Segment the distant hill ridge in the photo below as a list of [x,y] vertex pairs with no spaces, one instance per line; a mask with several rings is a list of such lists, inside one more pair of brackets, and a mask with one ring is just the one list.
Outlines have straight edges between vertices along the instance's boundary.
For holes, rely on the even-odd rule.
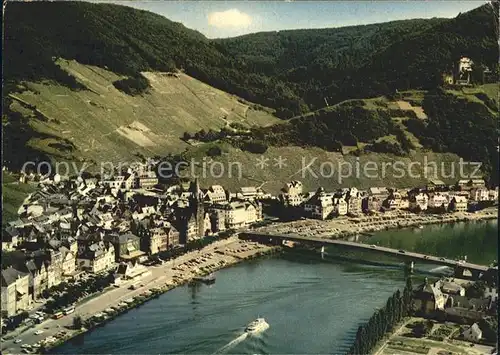
[[279,117],[286,118],[324,107],[324,97],[330,97],[330,104],[355,97],[362,98],[386,94],[396,89],[427,88],[434,86],[440,73],[463,55],[469,55],[475,62],[494,67],[499,55],[495,34],[499,31],[495,15],[499,6],[487,4],[452,19],[404,20],[378,24],[325,29],[315,29],[257,33],[229,39],[209,40],[199,33],[156,14],[119,5],[78,2],[14,2],[7,5],[5,27],[5,54],[4,70],[9,89],[20,80],[54,79],[76,88],[81,87],[52,63],[53,56],[76,60],[81,63],[94,65],[133,77],[146,70],[166,71],[181,67],[190,75],[215,87],[247,99],[276,109]]
[[[153,13],[120,5],[65,1],[61,2],[9,2],[5,12],[4,89],[7,93],[3,118],[4,138],[4,164],[17,167],[27,160],[63,159],[96,162],[103,159],[120,160],[136,155],[162,155],[183,150],[193,144],[180,139],[184,132],[193,133],[201,129],[217,131],[232,123],[240,123],[251,129],[254,136],[250,141],[231,140],[232,147],[265,150],[265,146],[283,149],[293,146],[337,152],[344,146],[361,154],[368,152],[397,155],[411,154],[422,147],[437,152],[451,152],[466,158],[483,162],[488,174],[498,172],[497,138],[498,108],[498,90],[480,87],[473,93],[440,91],[441,74],[451,68],[461,56],[467,55],[479,66],[486,65],[498,76],[498,3],[487,4],[451,19],[407,20],[360,26],[258,33],[227,39],[210,40],[198,32]],[[424,89],[418,98],[406,98],[430,118],[424,122],[388,108],[402,92],[415,96],[415,89]],[[264,106],[271,107],[279,118],[296,118],[283,126]],[[179,81],[158,72],[184,71]],[[341,105],[334,104],[353,99],[362,99]]]

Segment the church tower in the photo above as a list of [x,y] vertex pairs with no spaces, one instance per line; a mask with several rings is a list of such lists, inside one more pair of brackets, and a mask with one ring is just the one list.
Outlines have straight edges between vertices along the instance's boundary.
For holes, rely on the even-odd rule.
[[196,223],[196,233],[197,237],[203,237],[205,233],[204,226],[204,219],[205,215],[204,206],[204,195],[199,186],[197,177],[194,182],[191,183],[190,187],[190,191],[191,195],[189,203],[189,208],[191,212],[194,216]]

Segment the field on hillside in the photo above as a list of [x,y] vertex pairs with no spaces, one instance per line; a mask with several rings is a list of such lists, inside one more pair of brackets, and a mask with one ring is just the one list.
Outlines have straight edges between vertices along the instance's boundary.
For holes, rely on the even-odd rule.
[[[343,155],[339,153],[327,152],[321,149],[312,147],[304,148],[292,146],[288,147],[271,147],[262,155],[242,151],[227,144],[219,144],[223,152],[220,157],[210,158],[205,156],[206,146],[201,146],[189,149],[186,157],[193,160],[196,164],[193,170],[203,186],[207,187],[213,184],[220,184],[234,190],[241,186],[261,186],[265,190],[271,193],[278,193],[285,183],[293,179],[302,180],[305,190],[313,191],[321,186],[328,190],[343,187],[355,186],[359,188],[367,188],[372,186],[407,187],[427,184],[428,180],[434,178],[434,166],[438,167],[436,177],[450,184],[455,183],[459,178],[459,157],[450,153],[436,153],[424,151],[413,152],[407,157],[399,157],[388,154],[363,154],[359,158],[352,155]],[[451,164],[455,164],[455,177],[447,178],[451,171]],[[472,173],[470,167],[465,166],[463,175]]]
[[265,110],[255,110],[242,100],[234,96],[213,88],[184,74],[180,74],[178,78],[161,73],[142,73],[150,82],[152,87],[145,94],[138,96],[130,96],[118,90],[113,86],[113,82],[123,78],[114,73],[97,67],[80,64],[76,61],[58,60],[57,64],[86,86],[88,90],[73,91],[66,87],[51,82],[37,83],[24,83],[25,91],[8,95],[14,100],[10,109],[30,118],[30,124],[36,131],[56,136],[52,138],[41,137],[30,139],[29,145],[62,160],[71,159],[96,161],[117,161],[131,159],[138,153],[146,156],[163,155],[170,152],[180,152],[189,145],[180,139],[185,131],[193,133],[202,129],[219,129],[233,122],[238,122],[246,126],[274,124],[280,121]]
[[27,184],[20,184],[17,179],[17,176],[13,175],[9,173],[3,173],[2,190],[2,223],[5,223],[14,220],[18,217],[17,211],[22,204],[24,200],[28,195],[34,191],[34,186]]

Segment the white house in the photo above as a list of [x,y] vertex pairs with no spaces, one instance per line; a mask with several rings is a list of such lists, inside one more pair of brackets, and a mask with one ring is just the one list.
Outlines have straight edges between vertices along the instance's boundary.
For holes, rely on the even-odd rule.
[[323,220],[329,217],[335,209],[334,200],[334,193],[325,193],[324,188],[319,188],[315,194],[304,204],[304,210],[305,214],[310,215],[312,218],[321,219]]
[[348,204],[344,198],[342,197],[340,198],[335,198],[334,200],[335,212],[338,216],[342,216],[347,214],[348,212]]
[[485,187],[477,187],[479,188],[474,188],[470,190],[470,192],[469,199],[475,201],[488,201],[489,199],[489,190]]
[[227,202],[227,198],[225,189],[220,185],[212,185],[207,191],[205,199],[210,202],[213,203],[225,203]]
[[44,211],[44,207],[42,205],[36,204],[31,204],[27,206],[26,211],[27,215],[29,215],[35,217],[42,215]]
[[498,203],[498,186],[494,189],[489,190],[489,200],[492,201],[497,201]]
[[107,243],[100,241],[89,246],[81,253],[78,255],[77,260],[78,267],[83,270],[93,273],[98,273],[109,269],[115,266],[115,248],[111,243]]
[[474,323],[471,327],[464,331],[463,334],[464,339],[471,342],[475,342],[479,341],[482,337],[482,332],[477,323]]
[[448,208],[449,202],[448,196],[445,195],[440,193],[431,193],[429,196],[428,203],[428,207],[431,208],[436,208],[443,207],[446,209]]
[[298,181],[299,180],[295,180],[288,183],[284,186],[282,195],[283,199],[285,205],[292,206],[298,206],[304,201],[303,194],[303,187],[302,182]]
[[[239,228],[252,223],[262,220],[262,206],[260,202],[238,201],[234,201],[227,204],[220,204],[213,207],[214,212],[212,215],[216,220],[215,222],[218,227],[214,228],[218,230]],[[208,220],[208,225],[210,225],[210,220]]]
[[31,299],[29,296],[29,274],[17,270],[11,267],[1,271],[1,310],[2,316],[10,317],[23,310],[28,310],[31,303]]
[[422,211],[427,210],[428,206],[428,195],[424,193],[419,193],[410,198],[410,209],[419,209]]
[[470,75],[472,71],[473,62],[470,58],[466,57],[462,57],[459,61],[458,66],[458,77],[457,84],[465,85],[470,83]]
[[360,192],[355,188],[354,187],[349,190],[349,195],[347,203],[348,203],[348,213],[355,215],[360,215],[362,212],[362,200]]
[[485,298],[491,297],[493,301],[496,301],[498,298],[498,291],[496,287],[486,287],[485,292],[484,291]]
[[453,211],[456,212],[466,212],[468,204],[467,199],[465,196],[455,196],[451,199],[450,204],[450,206]]

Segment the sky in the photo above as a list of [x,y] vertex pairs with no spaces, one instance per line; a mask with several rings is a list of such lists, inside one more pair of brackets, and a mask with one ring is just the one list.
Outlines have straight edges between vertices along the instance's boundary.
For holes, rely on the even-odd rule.
[[255,32],[291,29],[338,27],[382,22],[414,18],[427,18],[438,17],[449,18],[456,17],[460,12],[464,12],[480,6],[487,2],[482,0],[468,1],[438,1],[434,0],[420,1],[334,1],[299,1],[295,0],[267,1],[165,1],[158,0],[142,1],[133,1],[95,0],[95,2],[112,2],[130,6],[154,12],[164,16],[173,21],[183,23],[186,27],[197,30],[209,38],[217,38],[232,37]]

